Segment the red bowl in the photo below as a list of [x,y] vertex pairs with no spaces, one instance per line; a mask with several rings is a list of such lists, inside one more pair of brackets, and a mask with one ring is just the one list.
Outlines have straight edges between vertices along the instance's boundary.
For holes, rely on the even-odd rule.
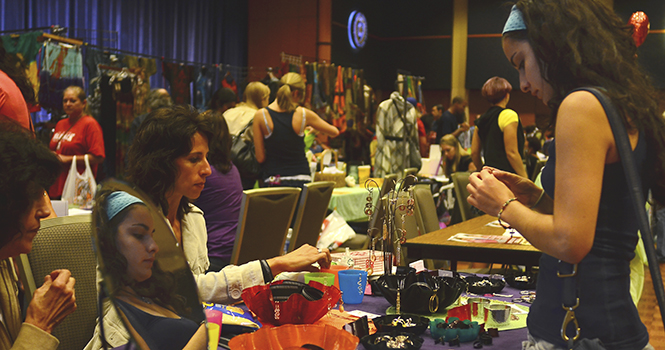
[[309,285],[301,282],[284,280],[274,282],[268,285],[260,285],[245,289],[242,293],[242,298],[250,311],[255,314],[262,323],[277,326],[287,324],[311,324],[317,321],[336,305],[340,298],[341,292],[333,286],[326,286],[318,282],[310,281]]

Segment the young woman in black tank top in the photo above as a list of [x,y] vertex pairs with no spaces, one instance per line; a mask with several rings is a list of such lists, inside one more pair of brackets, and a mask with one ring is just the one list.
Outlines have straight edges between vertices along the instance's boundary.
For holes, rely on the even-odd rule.
[[299,105],[304,96],[305,84],[301,76],[295,73],[287,73],[281,79],[276,99],[266,108],[262,108],[255,114],[253,125],[255,150],[257,161],[262,164],[264,175],[264,186],[283,186],[302,187],[303,184],[311,181],[309,162],[305,156],[305,148],[303,139],[305,127],[311,127],[315,130],[331,137],[339,135],[339,130],[322,119],[314,112]]

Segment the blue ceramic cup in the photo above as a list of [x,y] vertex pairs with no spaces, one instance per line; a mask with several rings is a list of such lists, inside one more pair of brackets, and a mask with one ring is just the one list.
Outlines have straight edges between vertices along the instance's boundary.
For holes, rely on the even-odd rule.
[[338,273],[338,280],[340,288],[342,292],[342,299],[345,304],[359,304],[363,301],[364,293],[367,283],[367,271],[361,270],[340,270]]

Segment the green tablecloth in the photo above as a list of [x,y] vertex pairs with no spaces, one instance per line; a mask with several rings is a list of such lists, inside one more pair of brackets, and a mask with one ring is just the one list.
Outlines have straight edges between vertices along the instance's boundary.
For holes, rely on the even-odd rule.
[[[368,221],[369,217],[364,213],[368,195],[369,194],[368,190],[362,187],[343,187],[339,188],[334,188],[330,203],[328,208],[332,210],[336,209],[337,211],[347,222],[352,221]],[[379,196],[379,192],[377,188],[374,188],[372,192],[373,202],[374,206],[376,204]]]

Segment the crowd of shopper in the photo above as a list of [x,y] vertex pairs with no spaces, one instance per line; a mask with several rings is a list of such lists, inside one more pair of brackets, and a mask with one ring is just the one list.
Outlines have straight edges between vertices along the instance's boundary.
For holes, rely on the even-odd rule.
[[[448,108],[436,104],[427,115],[425,107],[395,92],[377,108],[375,177],[395,173],[415,151],[416,157],[427,155],[430,143],[441,148],[440,168],[447,177],[456,172],[470,171],[467,202],[483,212],[500,217],[500,223],[514,227],[535,247],[542,251],[536,298],[528,313],[528,337],[522,345],[525,350],[568,348],[560,330],[567,311],[561,307],[565,283],[557,274],[576,264],[578,303],[575,312],[583,339],[598,339],[609,349],[650,350],[649,337],[630,295],[630,265],[638,241],[637,224],[613,133],[602,105],[585,87],[599,87],[618,110],[628,132],[631,146],[641,173],[656,202],[665,203],[665,120],[660,116],[653,86],[637,64],[635,42],[617,15],[596,0],[518,0],[503,28],[502,45],[506,59],[519,72],[520,90],[538,97],[552,112],[550,129],[539,134],[557,134],[544,145],[536,130],[523,128],[518,112],[508,107],[513,86],[502,77],[490,77],[480,91],[491,107],[471,124],[466,116],[467,100],[454,96]],[[240,105],[232,88],[221,88],[213,95],[206,113],[185,105],[173,106],[165,89],[154,89],[148,96],[148,112],[134,121],[127,161],[127,180],[148,197],[144,199],[123,191],[99,192],[93,214],[102,260],[114,262],[100,267],[103,278],[115,282],[108,295],[138,318],[154,316],[180,330],[174,340],[156,346],[163,349],[205,348],[205,327],[180,316],[183,307],[171,281],[163,278],[154,257],[160,248],[154,239],[154,217],[164,219],[186,260],[202,301],[227,304],[239,302],[242,289],[271,282],[281,272],[313,271],[330,266],[330,251],[304,245],[285,255],[230,266],[243,188],[289,186],[301,188],[312,179],[305,144],[305,129],[335,138],[340,130],[302,104],[307,89],[302,75],[293,72],[282,75],[275,99],[269,104],[270,89],[260,81],[247,84]],[[55,125],[48,147],[36,140],[27,105],[36,102],[30,83],[0,47],[0,259],[0,349],[56,349],[59,343],[51,331],[76,309],[75,278],[68,270],[55,270],[48,275],[22,311],[12,257],[30,252],[42,219],[52,216],[50,201],[61,197],[68,170],[75,158],[80,173],[88,160],[94,173],[106,157],[101,125],[87,113],[87,98],[82,87],[70,86],[62,93],[64,117]],[[107,298],[102,308],[105,334],[98,325],[86,349],[121,346],[133,339],[145,346],[160,336],[144,338],[134,329],[126,328],[120,315]],[[244,182],[230,156],[233,138],[250,129],[262,179]],[[531,182],[539,159],[549,156],[541,174],[542,188]],[[149,212],[146,201],[154,204],[158,215]],[[416,143],[412,152],[404,141]],[[593,124],[594,132],[582,132]]]

